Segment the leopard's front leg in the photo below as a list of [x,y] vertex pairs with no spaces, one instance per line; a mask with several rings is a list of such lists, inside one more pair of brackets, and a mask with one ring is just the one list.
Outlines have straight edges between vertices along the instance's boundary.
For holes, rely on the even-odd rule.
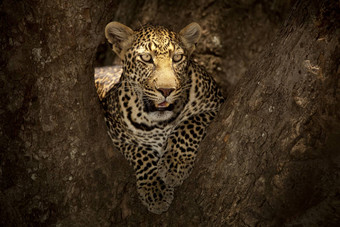
[[123,154],[133,167],[135,171],[136,176],[136,180],[137,190],[140,198],[142,202],[148,209],[150,211],[154,213],[159,214],[169,209],[169,207],[173,199],[174,189],[172,186],[166,185],[158,173],[157,164],[159,160],[159,154],[152,147],[148,147],[140,146],[133,144],[121,144],[120,149]]
[[167,146],[166,146],[164,155],[160,159],[158,163],[158,167],[159,175],[167,185],[174,186],[172,187],[181,185],[183,181],[188,177],[191,172],[194,165],[195,160],[199,144],[204,137],[206,132],[206,128],[216,115],[216,111],[212,111],[208,112],[202,113],[192,116],[178,125],[174,131],[169,137],[167,141]]

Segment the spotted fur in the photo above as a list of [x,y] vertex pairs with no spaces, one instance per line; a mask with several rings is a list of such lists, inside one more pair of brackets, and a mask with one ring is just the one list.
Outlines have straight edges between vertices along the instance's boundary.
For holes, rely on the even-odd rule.
[[[201,30],[198,24],[192,23],[177,33],[160,26],[145,26],[135,31],[117,22],[112,22],[107,25],[105,32],[108,39],[117,55],[123,60],[123,71],[119,82],[113,86],[100,76],[96,78],[97,88],[101,88],[102,102],[109,134],[114,144],[121,152],[133,167],[136,174],[137,189],[142,202],[151,212],[159,214],[167,210],[172,202],[174,194],[174,187],[180,185],[189,175],[193,167],[199,144],[205,135],[206,127],[214,118],[223,100],[222,96],[213,79],[199,66],[192,61],[190,57],[199,38]],[[106,91],[105,87],[111,87],[110,91]]]
[[95,70],[94,77],[95,81],[95,85],[97,90],[98,95],[101,101],[104,97],[105,97],[107,92],[116,84],[117,84],[122,73],[122,67],[118,66],[106,66],[104,67],[96,67]]

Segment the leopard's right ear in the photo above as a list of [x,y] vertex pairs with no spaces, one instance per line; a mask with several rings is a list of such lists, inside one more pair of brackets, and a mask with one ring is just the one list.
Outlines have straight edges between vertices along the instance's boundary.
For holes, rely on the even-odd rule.
[[118,22],[110,22],[110,23],[106,25],[105,31],[105,35],[108,40],[112,45],[112,48],[115,53],[122,59],[124,59],[124,56],[125,52],[129,46],[132,42],[133,37],[132,36],[134,32],[132,29]]
[[195,50],[195,47],[200,38],[202,31],[202,30],[199,24],[194,22],[188,25],[180,31],[180,38],[182,42],[188,51],[189,55]]

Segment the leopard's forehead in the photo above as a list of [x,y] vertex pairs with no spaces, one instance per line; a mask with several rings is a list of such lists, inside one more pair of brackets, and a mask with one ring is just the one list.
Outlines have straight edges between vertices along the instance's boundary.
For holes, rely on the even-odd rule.
[[164,54],[170,51],[174,51],[179,48],[180,48],[179,44],[180,44],[178,36],[176,33],[164,27],[160,26],[145,26],[135,32],[135,40],[133,46],[140,52],[147,51],[151,51],[157,54]]

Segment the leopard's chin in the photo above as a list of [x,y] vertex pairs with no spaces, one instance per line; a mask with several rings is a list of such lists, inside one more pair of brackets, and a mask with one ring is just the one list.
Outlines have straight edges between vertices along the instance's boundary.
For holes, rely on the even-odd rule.
[[153,121],[154,122],[162,122],[167,121],[174,117],[174,112],[172,111],[163,110],[161,111],[157,111],[151,112],[148,114],[149,118],[149,120]]

